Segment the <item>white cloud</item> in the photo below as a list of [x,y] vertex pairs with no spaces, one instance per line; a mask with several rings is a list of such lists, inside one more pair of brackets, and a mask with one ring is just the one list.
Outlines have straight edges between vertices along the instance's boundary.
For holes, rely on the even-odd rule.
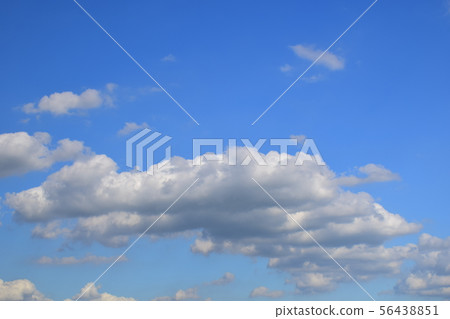
[[303,273],[305,274],[300,274],[299,278],[296,283],[297,290],[302,293],[313,293],[322,291],[326,291],[330,290],[334,288],[336,284],[334,278],[327,275],[323,273],[307,272]]
[[133,301],[136,299],[129,297],[121,297],[115,296],[105,292],[101,293],[99,292],[100,286],[95,286],[95,285],[91,287],[92,283],[88,283],[81,289],[80,293],[72,297],[71,300],[77,300],[80,295],[84,292],[85,292],[79,300],[86,301]]
[[25,132],[18,132],[14,133],[6,133],[0,135],[0,167],[0,177],[23,174],[31,171],[47,169],[56,162],[70,161],[77,158],[90,151],[84,147],[82,142],[66,139],[58,141],[58,146],[54,149],[49,148],[51,138],[49,134],[40,132],[36,133],[32,136]]
[[194,300],[198,300],[201,298],[198,294],[198,288],[189,288],[185,290],[181,289],[177,291],[174,297],[167,296],[157,297],[152,300],[156,301],[173,301]]
[[189,288],[185,290],[181,290],[181,289],[176,292],[175,297],[174,299],[178,301],[185,300],[193,300],[201,298],[198,295],[198,289],[196,288]]
[[358,171],[367,177],[346,176],[340,177],[338,180],[340,185],[347,186],[354,186],[369,183],[386,182],[391,181],[400,180],[400,176],[398,174],[394,173],[380,165],[373,164],[369,164],[362,167],[358,168]]
[[226,272],[222,277],[218,279],[211,282],[210,284],[213,285],[226,285],[234,281],[235,277],[235,275],[229,272]]
[[127,135],[135,131],[140,130],[145,128],[149,128],[149,126],[148,124],[144,122],[140,124],[138,124],[134,122],[126,122],[124,127],[120,130],[118,131],[118,135],[123,135],[121,136]]
[[280,70],[284,73],[286,73],[292,70],[294,68],[291,65],[287,64],[286,64],[282,66],[281,65]]
[[[252,177],[262,184],[341,264],[360,280],[367,280],[382,276],[390,276],[398,274],[404,260],[412,255],[414,248],[409,246],[385,247],[384,242],[397,237],[418,232],[422,226],[407,221],[399,215],[387,211],[365,192],[354,193],[341,188],[339,178],[327,166],[318,166],[314,161],[306,161],[303,166],[279,166],[279,153],[271,152],[266,155],[261,154],[269,165],[262,167],[252,162],[247,166],[230,166],[220,161],[204,161],[201,166],[192,166],[192,160],[175,157],[153,176],[135,171],[119,172],[116,163],[105,155],[97,155],[74,163],[49,176],[40,186],[18,193],[7,194],[6,202],[15,212],[16,217],[26,222],[41,222],[41,228],[55,220],[74,219],[77,224],[59,235],[70,241],[98,242],[108,246],[126,245],[130,237],[143,232],[172,202],[190,184],[199,176],[199,181],[171,210],[160,219],[150,235],[155,239],[201,230],[191,248],[194,253],[228,253],[269,258],[269,267],[288,272],[299,292],[328,290],[349,279],[310,238],[281,211],[253,181]],[[249,154],[239,147],[237,153],[240,161]],[[295,156],[288,155],[290,164]]]
[[168,54],[168,55],[162,58],[161,61],[166,62],[174,62],[176,61],[176,57],[172,54]]
[[112,83],[107,84],[105,92],[93,89],[87,89],[79,95],[70,91],[61,92],[57,92],[50,95],[42,97],[38,103],[27,103],[22,107],[22,111],[28,114],[35,114],[48,112],[54,115],[72,115],[80,111],[97,108],[103,105],[112,105],[114,100],[113,96],[111,95],[118,85]]
[[[44,256],[35,261],[36,263],[44,265],[68,265],[85,264],[89,263],[96,264],[110,263],[114,262],[117,258],[116,256],[110,257],[90,255],[87,255],[81,258],[77,258],[73,256],[65,257],[56,257],[52,258],[50,257]],[[127,261],[127,258],[124,256],[117,261],[122,262]]]
[[208,255],[212,252],[214,251],[214,244],[212,240],[208,239],[197,238],[194,243],[191,247],[191,251],[194,253],[200,253],[204,255]]
[[45,224],[46,225],[39,225],[39,224],[33,229],[32,234],[33,237],[45,239],[53,239],[58,237],[62,235],[70,233],[70,229],[61,227],[61,221],[56,220]]
[[412,272],[397,284],[396,291],[402,293],[420,296],[438,297],[450,299],[450,237],[443,239],[432,236],[428,234],[422,234],[420,238],[416,253],[413,258],[416,264]]
[[[322,50],[316,49],[312,46],[297,44],[299,45],[291,46],[290,47],[298,57],[308,60],[312,62],[316,60],[323,52]],[[343,59],[327,51],[317,62],[317,64],[321,64],[331,70],[339,70],[343,69],[345,65]]]
[[[198,287],[189,288],[184,290],[182,289],[178,290],[173,297],[169,296],[165,296],[157,297],[152,300],[157,301],[170,301],[193,300],[198,300],[202,299],[198,294]],[[216,280],[209,282],[203,284],[206,285],[212,285],[221,286],[226,285],[234,281],[235,275],[227,271],[222,277]],[[202,300],[212,300],[208,298]]]
[[26,279],[21,279],[10,281],[4,281],[0,279],[0,300],[5,301],[36,301],[49,300],[41,292],[37,290],[34,284],[30,281]]
[[250,292],[250,297],[252,298],[261,297],[272,298],[274,299],[279,298],[284,295],[283,291],[279,290],[270,290],[269,288],[262,286],[261,286],[252,290],[251,294]]

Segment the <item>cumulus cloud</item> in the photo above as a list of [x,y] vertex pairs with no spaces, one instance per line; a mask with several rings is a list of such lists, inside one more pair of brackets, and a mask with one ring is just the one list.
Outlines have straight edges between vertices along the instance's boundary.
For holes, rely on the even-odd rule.
[[111,83],[106,86],[105,92],[94,89],[88,89],[80,94],[77,94],[70,91],[60,92],[56,92],[48,96],[47,95],[41,98],[38,103],[26,103],[21,110],[27,114],[35,114],[48,112],[54,115],[72,115],[79,111],[87,110],[99,107],[103,105],[111,105],[114,99],[111,95],[117,86]]
[[[91,255],[87,255],[81,258],[77,258],[73,256],[63,257],[53,257],[44,256],[35,261],[36,263],[44,265],[68,265],[85,264],[89,263],[94,264],[100,264],[107,263],[109,264],[113,262],[118,258],[114,256],[112,257],[99,256]],[[127,257],[123,256],[117,262],[122,262],[127,261]]]
[[[324,51],[317,49],[313,46],[304,45],[298,44],[290,47],[298,57],[308,60],[312,62],[316,60]],[[331,70],[339,70],[343,69],[345,65],[343,59],[330,52],[326,52],[317,62],[317,64],[321,64]]]
[[81,289],[80,293],[74,296],[70,299],[68,300],[77,300],[82,293],[85,292],[79,300],[86,301],[133,301],[136,299],[129,297],[119,297],[105,292],[100,294],[99,289],[102,287],[98,286],[92,285],[92,283],[88,283]]
[[349,176],[340,177],[338,180],[341,186],[354,186],[369,183],[381,182],[385,182],[397,180],[400,180],[400,176],[397,174],[392,172],[381,165],[372,164],[368,164],[364,166],[359,168],[358,169],[359,173],[366,175],[365,177]]
[[450,237],[443,239],[426,234],[422,234],[420,238],[416,253],[413,258],[416,264],[411,273],[397,284],[395,288],[397,292],[419,296],[442,297],[446,299],[450,299]]
[[126,122],[124,126],[121,130],[118,131],[118,135],[120,135],[124,136],[129,134],[135,131],[140,130],[145,128],[149,128],[149,126],[148,124],[144,122],[140,124],[138,124],[134,122]]
[[34,284],[30,281],[26,279],[21,279],[10,281],[4,281],[0,279],[0,300],[5,301],[36,301],[49,300],[41,292],[37,290]]
[[0,135],[0,149],[2,150],[0,154],[0,177],[23,174],[31,171],[47,169],[56,162],[60,162],[73,160],[79,158],[84,154],[89,152],[82,142],[65,139],[58,141],[56,148],[50,149],[51,136],[48,133],[38,132],[31,136],[25,132],[18,132],[14,133],[6,133]]
[[[253,161],[247,166],[230,166],[224,161],[203,161],[202,165],[194,166],[192,160],[176,157],[154,175],[133,171],[119,172],[116,162],[103,154],[78,161],[49,176],[40,186],[18,193],[6,194],[6,202],[14,211],[15,216],[25,222],[40,222],[41,228],[55,221],[68,219],[75,220],[75,224],[60,226],[70,230],[59,234],[68,240],[88,243],[97,242],[107,246],[127,245],[130,237],[142,232],[198,177],[198,182],[153,227],[150,235],[155,239],[201,230],[191,248],[192,252],[205,254],[226,253],[265,257],[269,259],[269,267],[289,273],[299,292],[313,292],[330,290],[349,279],[309,237],[252,181],[253,177],[288,210],[332,255],[360,281],[398,274],[404,260],[413,254],[414,248],[409,246],[384,247],[385,242],[396,237],[418,232],[422,226],[407,221],[399,215],[389,212],[365,192],[355,193],[341,188],[339,177],[326,166],[319,166],[313,161],[305,161],[302,166],[293,166],[296,156],[287,155],[288,165],[280,166],[280,153],[261,154],[268,166],[259,166]],[[236,148],[239,163],[249,155],[244,148]]]
[[251,294],[250,292],[250,297],[252,298],[261,297],[272,298],[274,299],[279,298],[284,295],[283,291],[279,290],[270,290],[269,288],[262,286],[261,286],[252,290]]

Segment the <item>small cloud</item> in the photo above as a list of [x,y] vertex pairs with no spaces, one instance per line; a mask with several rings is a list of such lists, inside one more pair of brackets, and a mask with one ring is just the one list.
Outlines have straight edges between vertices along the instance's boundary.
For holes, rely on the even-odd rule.
[[353,186],[370,183],[387,182],[391,181],[400,180],[400,176],[397,174],[392,172],[381,165],[371,164],[366,165],[358,168],[358,172],[366,176],[367,177],[348,176],[344,176],[337,179],[339,185],[346,186]]
[[58,92],[48,95],[43,96],[37,103],[33,102],[25,104],[21,108],[22,111],[27,114],[38,114],[47,112],[57,116],[62,115],[73,115],[78,112],[101,107],[103,105],[112,106],[114,103],[114,98],[112,95],[113,91],[117,88],[116,84],[110,83],[106,85],[106,90],[101,91],[94,89],[88,89],[80,94],[77,94],[70,91]]
[[138,95],[143,95],[152,94],[162,92],[164,91],[159,87],[155,86],[146,86],[148,87],[143,87],[138,89],[137,92]]
[[111,93],[115,91],[118,87],[118,85],[114,83],[110,83],[106,84],[106,90]]
[[135,131],[140,130],[145,128],[149,128],[149,126],[148,124],[144,122],[140,124],[138,124],[134,122],[126,122],[124,127],[120,130],[119,130],[117,134],[121,136],[127,135]]
[[[37,263],[43,265],[67,265],[86,264],[90,263],[91,264],[97,264],[112,263],[118,258],[114,256],[110,257],[90,255],[86,255],[85,257],[81,258],[77,258],[72,256],[68,257],[63,257],[59,258],[57,257],[53,258],[44,256],[35,261]],[[117,262],[121,262],[128,261],[126,257],[122,256]]]
[[159,87],[151,87],[149,90],[150,93],[155,93],[164,91]]
[[334,287],[334,283],[333,278],[322,273],[312,272],[302,274],[296,283],[297,292],[302,294],[318,292],[323,292],[332,290]]
[[79,301],[80,300],[85,301],[135,301],[135,299],[130,297],[121,297],[115,296],[106,292],[102,293],[99,292],[100,286],[96,286],[92,283],[88,283],[81,289],[80,293],[74,296],[70,299],[68,300],[76,300],[80,297]]
[[234,281],[235,277],[235,275],[229,272],[226,272],[222,277],[218,279],[211,282],[210,284],[213,285],[226,285]]
[[324,77],[322,75],[318,74],[318,75],[305,76],[301,79],[305,82],[310,83],[315,83],[321,81]]
[[53,221],[43,226],[39,224],[32,230],[32,236],[36,238],[47,239],[54,239],[62,235],[64,235],[70,232],[71,231],[67,228],[62,228],[61,226],[61,222],[59,221]]
[[252,298],[261,297],[272,298],[274,299],[279,298],[284,294],[283,291],[279,290],[270,290],[269,288],[262,286],[261,286],[252,290],[251,294],[250,292],[250,297]]
[[162,58],[161,61],[166,62],[174,62],[176,61],[176,57],[172,54],[168,54],[168,55]]
[[198,289],[196,288],[189,288],[185,290],[178,290],[176,294],[175,295],[175,300],[179,301],[182,300],[195,300],[200,298],[198,295]]
[[205,239],[197,238],[194,243],[194,244],[191,245],[191,251],[194,253],[200,253],[204,255],[209,255],[214,249],[214,244],[211,240]]
[[280,67],[281,72],[286,73],[292,70],[294,68],[291,65],[287,64],[284,65]]
[[180,289],[176,292],[175,296],[172,297],[168,296],[157,297],[152,300],[155,301],[173,301],[194,300],[198,300],[201,298],[198,294],[198,288],[189,288],[185,290]]
[[317,64],[321,64],[331,70],[340,70],[344,68],[344,61],[342,58],[335,55],[333,53],[327,52],[323,54],[324,51],[314,48],[314,46],[307,46],[299,44],[294,46],[290,46],[290,47],[298,57],[308,60],[312,62],[316,60],[322,53],[323,55],[317,62]]
[[300,144],[304,142],[306,138],[306,136],[304,135],[291,135],[290,138],[293,139],[297,140],[297,143]]

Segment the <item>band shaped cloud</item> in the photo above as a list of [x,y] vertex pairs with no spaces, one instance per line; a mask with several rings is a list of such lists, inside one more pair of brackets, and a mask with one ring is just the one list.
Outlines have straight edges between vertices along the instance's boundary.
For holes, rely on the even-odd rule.
[[[88,243],[96,241],[108,246],[126,245],[131,237],[142,232],[198,177],[198,182],[155,225],[149,232],[153,239],[195,232],[199,234],[191,248],[193,253],[235,253],[269,258],[269,266],[291,273],[299,292],[313,292],[333,289],[338,282],[350,280],[345,274],[258,186],[252,179],[257,181],[319,242],[348,270],[360,281],[380,275],[398,275],[403,261],[416,253],[416,247],[412,245],[387,248],[382,244],[395,237],[418,232],[422,226],[407,221],[399,215],[388,212],[368,194],[363,192],[356,193],[343,189],[336,174],[325,166],[319,166],[313,161],[305,161],[302,166],[279,166],[280,153],[271,152],[263,156],[269,165],[262,167],[252,162],[247,166],[230,166],[221,161],[205,161],[199,166],[192,166],[192,160],[176,157],[153,176],[140,172],[119,172],[116,163],[105,155],[97,155],[85,160],[79,160],[51,175],[40,186],[18,193],[7,194],[6,203],[14,209],[15,217],[26,222],[41,222],[34,234],[48,239],[59,236]],[[246,158],[245,149],[237,148],[238,157]]]

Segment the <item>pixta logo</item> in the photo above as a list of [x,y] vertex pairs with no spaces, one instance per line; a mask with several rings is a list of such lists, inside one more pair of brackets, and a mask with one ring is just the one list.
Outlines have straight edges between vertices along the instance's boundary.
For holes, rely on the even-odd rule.
[[[239,148],[244,151],[246,155],[242,159],[238,155],[237,139],[192,139],[193,157],[193,166],[199,166],[205,161],[226,161],[227,165],[234,166],[238,165],[243,166],[247,166],[253,161],[257,165],[264,166],[268,165],[264,155],[259,151],[267,141],[267,139],[260,139],[254,144],[248,139],[240,139],[240,142],[244,145]],[[171,158],[171,147],[167,144],[172,138],[168,136],[163,136],[158,132],[153,132],[149,129],[144,129],[126,141],[126,165],[131,168],[153,175],[157,169],[159,169],[168,163]],[[296,155],[294,165],[301,166],[306,161],[313,161],[320,166],[326,165],[313,139],[305,139],[300,143],[298,139],[288,138],[286,139],[269,139],[270,146],[278,148],[278,162],[280,166],[284,166],[288,165],[288,147],[294,147],[298,148],[301,143],[301,149]],[[155,165],[155,158],[154,153],[165,145],[165,157]],[[213,147],[214,151],[201,155],[202,147]],[[228,147],[226,153],[224,148],[225,142]]]
[[[171,157],[171,146],[166,146],[164,159],[155,165],[154,160],[154,155],[155,151],[162,147],[173,138],[166,136],[161,136],[162,134],[158,132],[153,132],[149,129],[144,129],[126,141],[126,165],[131,168],[135,168],[136,170],[146,172],[150,175],[154,175],[155,168],[159,169],[168,163]],[[144,150],[147,153],[144,155]]]

